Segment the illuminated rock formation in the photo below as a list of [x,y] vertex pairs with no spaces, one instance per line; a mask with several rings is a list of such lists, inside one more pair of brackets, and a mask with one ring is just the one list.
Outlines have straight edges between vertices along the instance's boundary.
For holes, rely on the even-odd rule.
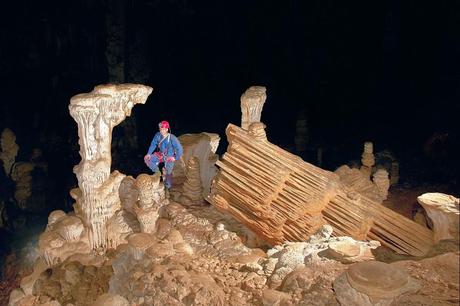
[[383,245],[399,253],[419,256],[425,254],[433,244],[433,232],[346,187],[339,179],[338,175],[314,166],[264,140],[259,140],[251,133],[230,123],[226,131],[229,146],[221,161],[216,162],[221,171],[215,178],[207,200],[220,210],[228,213],[245,224],[269,243],[276,244],[288,241],[304,241],[324,224],[329,223],[334,228],[334,236],[350,236],[358,240],[378,240]]
[[88,236],[81,219],[75,216],[67,215],[62,211],[58,210],[51,213],[48,219],[49,221],[45,232],[40,235],[39,240],[39,254],[44,260],[47,266],[51,267],[62,262],[71,256],[77,254],[89,254],[91,250],[89,245]]
[[186,179],[183,185],[182,190],[182,194],[179,199],[179,202],[185,205],[197,205],[202,204],[203,200],[203,191],[202,193],[203,188],[201,183],[200,174],[200,167],[198,159],[195,157],[191,157],[188,162],[187,166]]
[[180,161],[176,161],[174,169],[174,182],[181,182],[185,181],[186,166],[192,156],[197,158],[200,166],[200,177],[203,188],[203,198],[209,194],[211,183],[218,170],[215,164],[219,157],[216,153],[219,144],[220,138],[218,134],[204,132],[199,134],[185,134],[178,137],[179,140],[184,150],[183,159],[183,163]]
[[266,88],[262,86],[252,86],[245,91],[240,98],[241,102],[241,110],[242,114],[241,127],[246,130],[247,130],[252,123],[256,122],[260,122],[262,110],[266,99]]
[[351,168],[347,165],[343,165],[334,171],[339,176],[341,181],[349,188],[365,196],[374,201],[381,203],[385,199],[381,194],[380,190],[377,185],[372,182],[368,176],[364,174],[361,170],[355,168]]
[[374,166],[375,162],[375,158],[373,152],[373,143],[371,142],[365,142],[364,145],[364,152],[363,152],[361,160],[362,164],[361,169],[360,169],[366,177],[370,177],[372,173],[372,167]]
[[441,193],[425,193],[417,198],[418,202],[422,205],[431,221],[432,219],[433,225],[435,243],[441,240],[453,240],[459,243],[459,220],[460,216],[459,209],[459,198],[449,195]]
[[139,200],[134,209],[136,215],[140,225],[140,231],[143,233],[155,233],[156,223],[159,216],[159,211],[160,207],[169,203],[165,196],[163,183],[160,183],[160,174],[157,173],[153,175],[142,174],[138,176],[135,183],[139,196]]
[[341,305],[391,305],[396,298],[404,294],[417,291],[421,286],[405,272],[395,266],[376,261],[368,261],[352,265],[349,269],[336,279],[334,283],[334,289],[337,299]]
[[381,196],[383,200],[387,199],[388,195],[388,191],[390,186],[390,181],[388,177],[388,172],[384,169],[378,169],[373,175],[373,181],[374,183],[378,189]]
[[72,193],[76,201],[75,210],[89,229],[90,246],[94,249],[106,250],[107,245],[107,238],[106,223],[121,206],[118,191],[121,182],[125,176],[116,171],[110,175],[111,159],[111,140],[113,127],[122,122],[125,117],[130,115],[132,107],[136,104],[145,102],[153,88],[147,86],[132,84],[124,84],[120,85],[104,85],[96,86],[92,92],[73,96],[69,106],[70,113],[78,125],[81,162],[74,169],[79,185],[79,190]]
[[2,132],[0,139],[0,158],[3,162],[3,167],[6,175],[9,176],[11,168],[15,161],[19,148],[19,147],[16,143],[16,136],[10,129],[6,128]]

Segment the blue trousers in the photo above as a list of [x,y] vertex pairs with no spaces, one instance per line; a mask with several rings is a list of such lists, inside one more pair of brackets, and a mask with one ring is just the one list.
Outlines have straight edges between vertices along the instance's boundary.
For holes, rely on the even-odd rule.
[[[164,165],[166,172],[165,179],[164,183],[166,188],[171,188],[172,182],[172,173],[174,166],[174,162],[166,162],[165,160]],[[147,162],[147,166],[155,173],[159,171],[159,167],[157,166],[161,163],[160,162],[157,156],[153,155],[152,154],[150,161]]]

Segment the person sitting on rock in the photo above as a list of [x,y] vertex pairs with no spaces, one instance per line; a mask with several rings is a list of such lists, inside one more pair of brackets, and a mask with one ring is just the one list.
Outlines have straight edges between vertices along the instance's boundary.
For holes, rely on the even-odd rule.
[[172,173],[175,161],[180,159],[183,153],[183,148],[176,136],[170,133],[170,124],[166,121],[161,121],[159,124],[159,132],[156,133],[152,140],[147,153],[144,157],[144,160],[148,167],[155,173],[159,171],[159,164],[164,162],[164,167],[166,171],[164,182],[165,187],[169,190],[172,185]]

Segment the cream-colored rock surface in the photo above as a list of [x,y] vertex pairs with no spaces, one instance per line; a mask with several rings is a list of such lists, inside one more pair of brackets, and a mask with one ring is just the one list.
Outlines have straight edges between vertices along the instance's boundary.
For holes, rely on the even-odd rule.
[[6,175],[9,176],[11,171],[11,168],[15,161],[19,148],[19,147],[16,143],[16,136],[13,131],[7,128],[2,131],[0,138],[0,158],[3,162],[3,167]]
[[356,241],[349,237],[331,237],[332,231],[330,226],[325,225],[314,235],[306,242],[289,242],[275,247],[267,251],[268,257],[261,262],[264,273],[268,279],[268,285],[272,288],[278,287],[289,273],[307,266],[334,261],[347,264],[375,259],[371,251],[381,245],[378,241],[372,241],[368,242],[360,241]]
[[201,182],[200,173],[200,166],[198,158],[192,156],[189,160],[187,164],[186,175],[186,179],[183,185],[182,189],[182,193],[179,198],[179,202],[185,205],[198,205],[203,204],[203,187]]
[[178,137],[179,140],[184,150],[182,161],[176,161],[173,172],[174,175],[173,188],[179,183],[185,181],[186,177],[186,167],[191,157],[197,158],[200,166],[200,176],[203,187],[203,197],[207,196],[209,193],[212,180],[218,172],[218,170],[215,164],[219,157],[216,153],[220,139],[219,135],[214,133],[207,133],[203,132],[198,134],[185,134]]
[[373,181],[376,186],[377,187],[382,198],[384,200],[388,198],[388,192],[390,185],[390,181],[388,176],[388,172],[384,169],[378,169],[373,175]]
[[94,306],[130,306],[129,302],[123,297],[119,295],[114,295],[106,293],[97,298],[97,300],[91,305]]
[[460,216],[459,207],[460,199],[451,195],[440,193],[425,193],[417,198],[417,200],[425,210],[429,218],[432,220],[434,229],[434,238],[436,242],[447,239],[448,240],[453,240],[459,243],[459,220]]
[[105,250],[107,246],[107,234],[106,223],[121,204],[118,194],[118,189],[124,176],[118,173],[110,175],[111,159],[111,149],[112,129],[130,115],[132,107],[139,103],[144,104],[153,88],[142,85],[130,84],[96,86],[92,92],[78,95],[71,98],[69,107],[70,113],[78,125],[81,162],[74,169],[79,185],[80,191],[75,208],[77,215],[81,217],[88,229],[91,248]]
[[167,205],[169,202],[166,198],[163,183],[160,183],[160,174],[158,173],[153,175],[141,174],[136,178],[134,185],[139,196],[139,199],[134,206],[134,211],[140,225],[140,231],[143,233],[154,233],[156,229],[156,222],[159,217],[159,210],[163,205]]
[[373,143],[371,142],[365,142],[364,145],[364,149],[361,160],[363,166],[365,166],[369,168],[371,168],[374,166],[375,162],[375,158],[373,152]]
[[262,86],[252,86],[247,89],[242,95],[240,99],[241,101],[241,110],[242,114],[241,127],[246,130],[248,130],[250,125],[255,122],[260,122],[261,115],[266,98],[266,88]]
[[433,245],[433,232],[409,219],[354,191],[341,182],[338,175],[305,162],[301,158],[290,153],[267,141],[256,137],[250,132],[231,124],[226,129],[229,146],[226,153],[216,164],[220,167],[220,171],[213,181],[211,192],[206,199],[219,210],[229,214],[244,224],[272,246],[287,241],[305,241],[325,224],[330,224],[337,236],[349,236],[357,240],[377,240],[383,245],[399,253],[420,256],[424,256]]
[[370,175],[363,173],[362,169],[351,168],[347,165],[343,165],[334,171],[339,176],[341,181],[350,189],[355,191],[360,194],[355,196],[354,194],[350,193],[350,197],[355,197],[357,201],[360,195],[363,195],[372,200],[381,203],[384,199],[380,190],[377,185],[370,180]]
[[376,261],[367,261],[352,265],[348,270],[338,277],[334,283],[334,289],[337,299],[341,305],[391,305],[395,299],[404,294],[417,291],[421,287],[419,283],[412,278],[404,271],[394,266]]

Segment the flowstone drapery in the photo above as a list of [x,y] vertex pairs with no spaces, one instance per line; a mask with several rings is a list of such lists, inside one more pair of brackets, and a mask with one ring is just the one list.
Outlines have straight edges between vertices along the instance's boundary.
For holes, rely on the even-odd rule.
[[90,244],[93,249],[106,249],[107,242],[106,222],[120,206],[120,200],[117,192],[121,182],[125,176],[116,171],[110,174],[112,129],[130,115],[132,107],[139,103],[144,104],[152,91],[152,88],[144,85],[131,84],[109,85],[96,86],[92,92],[77,95],[71,98],[69,107],[70,113],[78,125],[78,130],[81,161],[74,169],[79,185],[79,190],[74,190],[71,195],[76,199],[75,212],[84,222],[89,229],[89,236]]

